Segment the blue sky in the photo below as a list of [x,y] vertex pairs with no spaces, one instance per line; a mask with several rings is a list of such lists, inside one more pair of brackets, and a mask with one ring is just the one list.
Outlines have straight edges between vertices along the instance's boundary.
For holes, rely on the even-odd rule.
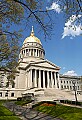
[[[58,16],[53,16],[53,18],[52,18],[54,21],[55,25],[53,27],[53,35],[51,36],[51,40],[48,39],[45,41],[43,34],[38,33],[38,29],[36,28],[36,24],[31,22],[30,25],[30,26],[34,26],[34,28],[35,36],[39,38],[41,41],[46,54],[45,53],[45,58],[57,65],[61,67],[60,73],[63,74],[69,71],[71,71],[77,74],[78,75],[82,75],[82,36],[80,35],[74,35],[78,32],[77,30],[75,34],[74,32],[71,38],[71,33],[73,32],[68,31],[68,30],[65,26],[65,19],[62,13],[62,12],[58,11],[60,12],[56,15]],[[29,30],[26,30],[26,28],[23,32],[22,42],[23,42],[25,38],[29,36],[31,31],[31,27],[29,27]],[[63,39],[62,38],[62,34],[65,33],[65,35]],[[64,31],[64,29],[67,30],[67,31]],[[66,24],[67,26],[68,24],[68,23]]]

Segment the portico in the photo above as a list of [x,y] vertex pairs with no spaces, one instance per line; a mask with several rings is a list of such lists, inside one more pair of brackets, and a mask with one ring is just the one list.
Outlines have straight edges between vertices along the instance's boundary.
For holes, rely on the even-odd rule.
[[59,88],[59,73],[54,71],[45,70],[33,69],[29,69],[28,76],[27,84],[28,86],[26,87],[31,88],[35,87],[40,88]]

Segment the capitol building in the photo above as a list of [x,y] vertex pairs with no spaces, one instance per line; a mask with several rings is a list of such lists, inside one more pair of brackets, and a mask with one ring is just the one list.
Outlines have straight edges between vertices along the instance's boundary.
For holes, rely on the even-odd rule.
[[[12,85],[11,82],[8,87],[6,87],[7,77],[6,77],[8,73],[3,74],[5,73],[2,71],[4,70],[0,71],[0,99],[4,99],[8,98],[11,99],[15,99],[22,96],[27,94],[30,93],[34,94],[35,98],[36,96],[38,100],[42,100],[67,99],[71,100],[75,99],[74,96],[74,86],[77,93],[78,100],[81,101],[82,101],[82,81],[81,76],[69,76],[60,74],[60,67],[46,59],[45,58],[45,51],[40,40],[40,39],[37,38],[34,33],[33,26],[32,29],[30,36],[25,39],[23,43],[22,47],[20,51],[19,58],[19,65],[17,68],[16,79],[15,77],[14,83],[16,84]],[[75,84],[73,82],[74,80]]]

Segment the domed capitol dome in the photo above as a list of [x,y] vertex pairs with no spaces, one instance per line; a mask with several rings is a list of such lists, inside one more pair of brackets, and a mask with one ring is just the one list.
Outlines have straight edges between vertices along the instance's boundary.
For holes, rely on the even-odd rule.
[[34,36],[34,34],[33,25],[32,28],[31,35],[24,40],[23,44],[25,44],[29,42],[31,42],[36,43],[34,42],[41,44],[40,38],[39,40],[38,38]]
[[44,50],[41,42],[40,39],[39,40],[36,36],[35,38],[33,27],[32,25],[32,30],[30,36],[25,39],[23,43],[22,47],[20,51],[19,58],[19,60],[21,60],[25,62],[26,62],[29,61],[27,62],[32,61],[36,61],[38,59],[44,59],[45,51]]

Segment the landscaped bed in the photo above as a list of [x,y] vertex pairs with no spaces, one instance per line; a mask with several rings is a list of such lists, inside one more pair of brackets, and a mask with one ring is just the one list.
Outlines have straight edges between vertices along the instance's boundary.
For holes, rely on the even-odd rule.
[[61,105],[59,104],[54,104],[46,102],[47,103],[42,103],[40,104],[39,102],[39,106],[37,105],[36,109],[41,112],[43,112],[57,118],[59,118],[63,120],[82,120],[82,109],[80,108],[73,107]]
[[3,106],[3,103],[6,101],[0,101],[0,120],[22,120],[19,118],[14,114],[12,113],[14,112],[12,112]]

